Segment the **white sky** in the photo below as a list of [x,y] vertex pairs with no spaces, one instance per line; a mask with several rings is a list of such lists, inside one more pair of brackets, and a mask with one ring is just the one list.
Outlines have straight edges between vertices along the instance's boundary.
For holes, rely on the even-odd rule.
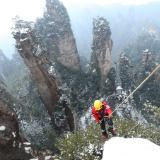
[[[11,27],[11,19],[17,15],[18,15],[24,20],[34,20],[37,18],[35,17],[40,17],[43,15],[43,11],[45,6],[45,1],[47,0],[0,0],[0,18],[2,26],[1,24],[0,27],[0,33],[3,33],[8,31]],[[154,1],[160,1],[160,0],[59,0],[64,3],[65,7],[66,6],[70,3],[76,3],[74,4],[81,3],[85,3],[90,2],[102,5],[107,4],[109,4],[119,2],[126,5],[133,4],[139,5],[140,4],[149,2]]]
[[[0,19],[1,23],[0,28],[0,49],[1,49],[7,54],[11,51],[7,50],[10,48],[8,44],[14,42],[12,37],[11,34],[11,29],[12,23],[11,19],[17,15],[19,15],[20,16],[22,20],[31,21],[36,21],[34,20],[38,17],[42,17],[44,11],[45,5],[46,0],[0,0]],[[133,4],[137,5],[146,3],[154,1],[160,1],[160,0],[61,0],[59,1],[63,2],[66,7],[70,4],[74,3],[74,4],[91,2],[94,3],[101,5],[114,3],[121,2],[121,3],[126,5]],[[8,39],[8,36],[10,36],[10,39]]]
[[61,0],[64,4],[71,3],[85,3],[90,2],[102,5],[107,4],[115,3],[120,2],[125,5],[135,4],[136,5],[144,4],[152,1],[160,1],[160,0]]

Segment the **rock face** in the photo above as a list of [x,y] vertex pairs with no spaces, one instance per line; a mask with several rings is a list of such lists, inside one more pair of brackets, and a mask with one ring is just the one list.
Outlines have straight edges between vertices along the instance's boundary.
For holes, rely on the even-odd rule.
[[18,120],[17,116],[13,110],[16,107],[14,103],[13,97],[7,92],[6,91],[6,87],[4,83],[0,81],[0,159],[3,160],[28,160],[36,157],[37,160],[43,160],[47,159],[54,160],[58,160],[59,158],[51,155],[54,154],[49,150],[47,148],[43,148],[39,151],[36,150],[34,146],[23,137],[21,135],[19,131],[19,127]]
[[55,62],[57,62],[66,67],[73,70],[80,70],[79,58],[76,47],[74,38],[71,29],[68,16],[65,8],[59,1],[55,0],[46,0],[47,11],[44,15],[44,18],[37,21],[35,28],[26,22],[20,20],[16,20],[16,26],[20,26],[17,24],[21,24],[22,28],[15,28],[13,35],[16,41],[16,46],[21,56],[24,60],[25,64],[30,68],[30,71],[37,84],[39,94],[50,116],[55,129],[59,133],[63,133],[67,130],[74,131],[75,127],[73,113],[72,113],[70,101],[67,95],[64,96],[62,91],[59,86],[60,79],[59,78],[56,69],[54,68]]
[[149,66],[152,59],[152,56],[148,49],[147,49],[143,51],[142,56],[142,62],[146,62],[147,64],[147,66]]
[[[80,70],[80,65],[78,53],[74,36],[71,28],[70,21],[66,8],[57,0],[46,0],[46,6],[47,10],[44,14],[44,19],[42,19],[37,21],[37,27],[39,31],[40,34],[43,34],[43,38],[42,42],[45,39],[47,43],[47,48],[48,52],[53,54],[56,60],[66,67],[71,69],[74,70]],[[44,34],[42,33],[47,32]]]
[[[73,115],[70,108],[69,107],[66,103],[65,101],[59,101],[60,96],[61,96],[60,92],[56,83],[49,74],[48,70],[52,65],[50,61],[47,61],[45,51],[43,51],[43,55],[40,57],[36,57],[33,52],[34,49],[33,44],[37,44],[38,40],[35,36],[33,31],[28,31],[25,33],[19,33],[17,32],[15,36],[16,42],[20,44],[18,47],[20,55],[23,57],[25,63],[30,69],[30,71],[37,84],[38,88],[38,91],[43,103],[46,107],[54,125],[56,130],[60,133],[62,133],[61,127],[67,126],[65,125],[67,124],[60,125],[60,119],[64,119],[65,119],[65,114],[69,119],[67,120],[72,120],[73,124],[71,124],[70,129],[70,130],[74,131],[74,122]],[[59,117],[58,111],[61,112],[60,118]]]
[[133,85],[133,83],[131,73],[131,68],[130,59],[123,53],[122,52],[120,59],[119,68],[120,66],[120,74],[122,85],[123,90],[128,91]]
[[27,160],[33,157],[31,153],[32,147],[27,146],[24,144],[30,144],[26,141],[24,141],[24,139],[20,136],[18,123],[16,115],[12,109],[15,106],[9,101],[8,100],[9,95],[5,90],[4,85],[1,81],[0,84],[0,154],[1,160],[12,160],[10,159],[19,160]]
[[[140,89],[139,91],[141,96],[141,102],[144,103],[148,100],[153,104],[159,106],[160,102],[158,97],[160,96],[159,88],[160,84],[160,71],[157,71],[155,74],[150,77]],[[145,54],[143,51],[142,56],[142,60],[139,65],[139,68],[136,70],[134,79],[137,85],[141,83],[145,78],[149,76],[152,72],[158,65],[158,63],[154,61],[153,57],[152,59],[152,55],[148,50]]]
[[111,59],[112,41],[110,37],[111,35],[110,26],[109,28],[109,24],[104,18],[100,18],[98,19],[94,19],[93,24],[93,41],[91,57],[91,66],[94,70],[95,67],[98,67],[100,71],[101,75],[101,84],[104,85],[108,73],[111,68]]
[[[135,86],[138,86],[159,64],[159,45],[160,41],[155,34],[143,34],[136,38],[135,42],[131,44],[124,48],[124,52],[126,55],[130,60],[132,67],[130,70],[131,76],[132,81],[134,81]],[[159,81],[159,71],[158,71],[147,80],[140,89],[136,92],[137,96],[134,96],[136,101],[137,107],[138,105],[141,109],[146,100],[155,105],[159,106],[159,89],[158,89],[160,84]],[[130,87],[130,82],[128,79],[128,83],[126,79],[126,85],[127,83]]]

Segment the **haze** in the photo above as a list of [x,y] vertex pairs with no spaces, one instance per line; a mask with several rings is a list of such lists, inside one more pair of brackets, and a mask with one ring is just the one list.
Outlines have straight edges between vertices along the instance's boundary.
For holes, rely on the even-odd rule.
[[[18,15],[22,18],[21,19],[29,21],[36,21],[34,20],[38,17],[42,17],[44,11],[45,5],[45,0],[8,0],[4,1],[1,1],[0,10],[0,17],[1,21],[0,32],[0,48],[3,52],[4,54],[10,58],[14,51],[14,46],[13,48],[14,41],[11,35],[11,29],[12,23],[11,19],[17,15]],[[67,8],[71,3],[77,4],[80,3],[95,3],[101,5],[109,4],[114,3],[121,2],[121,3],[126,5],[133,4],[138,5],[146,3],[156,1],[160,1],[158,0],[134,0],[130,1],[126,0],[113,0],[111,1],[101,0],[61,0]]]

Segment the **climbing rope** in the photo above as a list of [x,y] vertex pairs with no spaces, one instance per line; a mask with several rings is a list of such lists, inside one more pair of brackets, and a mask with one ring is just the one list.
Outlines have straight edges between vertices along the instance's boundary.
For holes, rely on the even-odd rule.
[[112,112],[112,114],[121,106],[135,93],[149,78],[160,68],[160,64],[146,79],[131,93],[118,107]]

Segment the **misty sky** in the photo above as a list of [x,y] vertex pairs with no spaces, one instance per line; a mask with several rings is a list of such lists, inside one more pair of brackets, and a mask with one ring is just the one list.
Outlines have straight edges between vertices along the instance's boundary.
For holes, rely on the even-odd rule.
[[[11,19],[17,15],[18,15],[22,18],[21,19],[29,21],[36,21],[34,20],[38,17],[42,17],[45,6],[45,1],[47,0],[2,0],[4,1],[1,0],[0,5],[0,18],[1,22],[0,29],[0,49],[2,49],[6,55],[7,53],[5,52],[11,52],[9,51],[8,51],[7,40],[8,42],[8,43],[12,41],[14,44],[14,39],[13,41],[10,32],[11,34],[11,27],[12,23]],[[85,3],[90,2],[95,3],[101,5],[114,3],[119,2],[126,5],[133,4],[137,5],[142,4],[149,2],[156,1],[160,1],[160,0],[61,0],[64,4],[66,7],[71,3]],[[10,39],[6,39],[8,38],[9,35],[10,37]]]
[[[43,11],[45,6],[45,1],[47,0],[4,0],[0,2],[0,18],[3,25],[0,25],[0,33],[8,32],[9,29],[10,31],[11,25],[11,19],[17,15],[18,15],[24,20],[35,20],[36,17],[40,17],[43,15]],[[70,3],[85,3],[89,2],[96,3],[101,5],[113,3],[120,2],[123,4],[129,5],[130,4],[134,4],[138,5],[140,4],[149,2],[154,1],[160,1],[160,0],[61,0],[67,8],[67,5]]]
[[83,3],[90,2],[102,5],[107,4],[115,3],[120,2],[125,5],[135,4],[136,5],[144,4],[152,1],[160,1],[158,0],[61,0],[64,4],[71,3]]

